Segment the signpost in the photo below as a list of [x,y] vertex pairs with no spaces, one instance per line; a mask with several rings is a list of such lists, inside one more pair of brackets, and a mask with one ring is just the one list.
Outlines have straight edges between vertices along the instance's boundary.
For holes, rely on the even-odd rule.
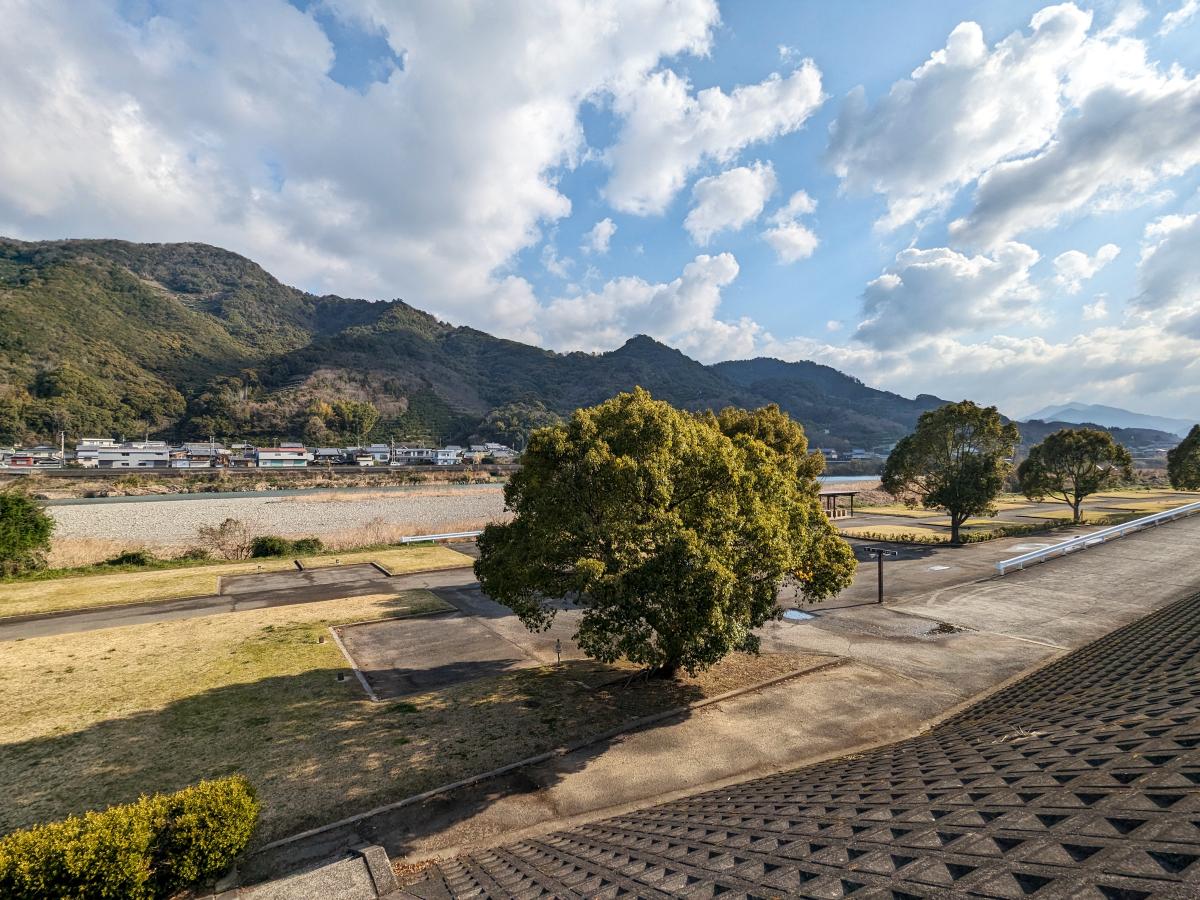
[[882,604],[884,597],[884,558],[898,558],[898,551],[877,546],[869,546],[863,548],[870,558],[878,560],[878,591],[877,600],[878,604]]

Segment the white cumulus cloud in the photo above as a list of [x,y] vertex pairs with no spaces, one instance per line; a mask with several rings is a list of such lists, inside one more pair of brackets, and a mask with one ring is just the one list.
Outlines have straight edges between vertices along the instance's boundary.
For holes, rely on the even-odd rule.
[[[17,237],[115,237],[154,241],[202,240],[247,254],[287,282],[318,290],[380,298],[401,296],[444,317],[516,337],[530,337],[541,306],[528,281],[511,273],[513,260],[572,210],[558,178],[588,153],[579,117],[582,103],[636,92],[669,57],[707,53],[719,15],[714,0],[565,0],[551,4],[504,2],[382,4],[367,0],[333,0],[313,7],[338,18],[344,27],[385,41],[402,65],[382,65],[377,81],[349,89],[332,78],[336,49],[315,14],[282,1],[131,5],[50,1],[5,5],[0,62],[0,232]],[[764,88],[772,103],[788,92],[782,83]],[[724,142],[702,139],[704,151],[719,155]],[[736,109],[742,103],[736,91],[724,103]]]
[[816,202],[804,190],[794,192],[786,204],[772,214],[769,220],[772,226],[763,232],[762,237],[775,251],[780,263],[789,264],[810,257],[815,251],[820,242],[817,235],[808,227],[798,221],[799,217],[814,212],[816,208]]
[[583,248],[585,252],[600,255],[606,254],[609,250],[611,239],[618,228],[611,219],[607,217],[597,222],[585,237]]
[[684,227],[698,245],[707,245],[713,236],[725,230],[738,230],[757,218],[776,188],[776,178],[773,166],[769,163],[756,162],[751,165],[733,168],[714,176],[699,179],[692,189],[693,205],[684,221]]
[[1084,283],[1089,280],[1119,255],[1121,247],[1110,243],[1099,248],[1094,256],[1089,256],[1084,252],[1076,250],[1067,251],[1054,258],[1053,265],[1055,272],[1055,283],[1068,294],[1076,294],[1081,290]]
[[565,349],[599,351],[619,346],[631,334],[642,332],[707,362],[752,354],[762,330],[748,318],[728,323],[718,317],[722,289],[732,283],[740,270],[737,261],[729,252],[716,255],[701,255],[685,266],[680,276],[669,282],[654,283],[633,276],[612,279],[599,290],[552,301],[538,320],[539,338],[547,344]]
[[616,142],[606,151],[613,170],[604,191],[608,201],[619,211],[642,215],[661,213],[684,186],[689,175],[704,161],[727,162],[746,147],[798,130],[823,101],[820,72],[812,60],[807,60],[785,77],[774,75],[759,83],[739,86],[727,93],[714,86],[694,93],[690,82],[668,69],[651,73],[632,88],[615,96],[614,110],[623,121]]
[[1144,244],[1138,267],[1138,294],[1133,300],[1134,308],[1149,315],[1156,321],[1165,321],[1168,328],[1200,338],[1200,214],[1166,216],[1152,222],[1146,227]]
[[993,255],[968,256],[948,248],[906,249],[897,255],[894,263],[880,276],[869,283],[863,295],[865,318],[856,331],[857,338],[879,349],[893,349],[932,335],[968,332],[989,326],[1014,324],[1018,317],[1028,319],[1037,314],[1033,306],[1039,295],[1029,272],[1040,256],[1032,247],[1015,242],[1002,245]]
[[973,200],[965,215],[951,225],[951,236],[960,244],[991,248],[1035,228],[1052,227],[1065,216],[1089,209],[1108,212],[1157,198],[1159,182],[1200,165],[1200,80],[1175,67],[1165,69],[1148,59],[1146,44],[1130,34],[1141,12],[1138,7],[1121,7],[1107,29],[1093,29],[1093,14],[1066,2],[1037,11],[1027,31],[1015,32],[989,47],[978,24],[964,21],[953,30],[945,46],[872,105],[861,88],[850,93],[832,129],[828,158],[847,192],[882,194],[888,206],[878,225],[891,229],[945,209],[962,189],[975,185]]
[[1164,35],[1189,22],[1200,12],[1200,0],[1185,0],[1180,7],[1171,11],[1164,16],[1160,27],[1159,34]]

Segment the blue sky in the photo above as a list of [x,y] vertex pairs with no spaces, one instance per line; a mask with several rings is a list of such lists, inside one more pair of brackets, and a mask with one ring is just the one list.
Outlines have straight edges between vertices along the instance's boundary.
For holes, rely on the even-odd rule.
[[704,361],[762,355],[823,361],[890,390],[992,401],[1014,415],[1069,398],[1200,419],[1200,0],[1040,2],[825,2],[661,0],[391,4],[354,0],[0,2],[10,27],[0,38],[0,233],[22,238],[99,237],[215,243],[253,258],[284,281],[318,292],[406,300],[452,321],[559,350],[605,351],[644,331]]

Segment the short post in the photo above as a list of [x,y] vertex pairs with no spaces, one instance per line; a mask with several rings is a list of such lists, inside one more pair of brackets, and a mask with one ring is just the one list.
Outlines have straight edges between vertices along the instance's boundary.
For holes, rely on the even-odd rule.
[[898,551],[876,546],[868,546],[863,549],[870,558],[878,560],[878,569],[877,603],[882,605],[884,597],[884,561],[885,557],[895,558],[899,555]]

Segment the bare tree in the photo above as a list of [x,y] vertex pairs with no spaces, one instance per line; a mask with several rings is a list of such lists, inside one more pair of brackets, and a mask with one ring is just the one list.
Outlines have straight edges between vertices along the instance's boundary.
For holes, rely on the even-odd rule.
[[254,536],[251,528],[245,523],[237,519],[227,518],[218,526],[202,526],[198,529],[199,539],[203,546],[223,558],[229,560],[244,560],[250,557],[252,544]]

